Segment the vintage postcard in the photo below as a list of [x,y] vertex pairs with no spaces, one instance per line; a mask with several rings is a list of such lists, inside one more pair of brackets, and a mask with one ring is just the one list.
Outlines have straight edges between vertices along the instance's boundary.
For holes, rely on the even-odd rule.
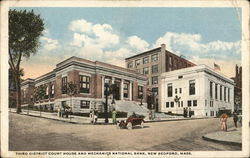
[[132,1],[55,1],[1,1],[1,108],[1,158],[24,157],[146,157],[249,157],[249,80],[249,2],[240,0],[216,1]]

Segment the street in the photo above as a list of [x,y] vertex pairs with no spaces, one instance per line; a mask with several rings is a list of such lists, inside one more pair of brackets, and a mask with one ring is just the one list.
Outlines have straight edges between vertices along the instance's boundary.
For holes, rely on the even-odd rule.
[[[146,150],[155,151],[210,151],[241,150],[241,147],[219,144],[203,140],[202,135],[219,130],[219,118],[201,119],[194,120],[172,121],[163,122],[145,123],[145,128],[136,127],[132,130],[122,129],[117,129],[115,125],[90,125],[74,124],[41,118],[15,114],[16,113],[9,113],[10,117],[9,142],[9,150],[14,151],[64,151],[62,150],[71,151],[148,151]],[[228,122],[230,128],[234,125],[231,117]]]

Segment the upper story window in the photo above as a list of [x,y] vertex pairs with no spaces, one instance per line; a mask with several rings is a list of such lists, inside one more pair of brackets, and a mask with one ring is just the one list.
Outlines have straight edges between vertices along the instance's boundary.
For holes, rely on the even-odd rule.
[[138,97],[139,99],[143,99],[143,86],[138,86]]
[[172,65],[173,65],[173,61],[172,56],[169,56],[169,64]]
[[218,99],[218,84],[215,84],[215,99]]
[[62,94],[66,94],[67,92],[67,76],[63,77],[62,78]]
[[173,88],[172,83],[170,83],[167,85],[168,97],[172,97],[173,95]]
[[149,69],[150,68],[147,67],[143,68],[143,74],[149,74]]
[[210,81],[210,98],[213,98],[213,82]]
[[89,93],[90,89],[90,77],[88,76],[80,75],[79,78],[80,76],[79,80],[80,86],[80,93]]
[[149,63],[149,57],[144,57],[143,60],[143,64],[145,64]]
[[179,88],[179,92],[181,95],[182,91],[182,88]]
[[49,93],[49,86],[46,86],[45,93],[45,99],[48,99]]
[[151,56],[152,63],[153,62],[158,61],[158,54],[155,54]]
[[141,60],[139,59],[135,61],[135,66],[139,66],[141,64]]
[[158,84],[158,76],[154,76],[153,78],[152,76],[152,86],[154,84]]
[[195,95],[195,80],[190,80],[189,83],[189,95]]
[[158,73],[158,63],[157,65],[153,65],[152,68],[152,74],[157,73]]
[[123,96],[126,98],[128,98],[128,87],[129,87],[128,83],[124,83],[123,92]]
[[193,106],[196,107],[197,105],[197,100],[193,100]]
[[226,103],[226,92],[227,90],[226,89],[228,88],[224,87],[224,100]]
[[133,68],[133,63],[131,62],[127,64],[127,68]]
[[158,87],[154,87],[153,89],[152,87],[152,92],[154,95],[154,96],[158,95]]
[[50,85],[50,97],[53,98],[54,97],[54,93],[55,89],[54,88],[54,84],[52,82]]
[[222,100],[222,86],[220,84],[220,100]]

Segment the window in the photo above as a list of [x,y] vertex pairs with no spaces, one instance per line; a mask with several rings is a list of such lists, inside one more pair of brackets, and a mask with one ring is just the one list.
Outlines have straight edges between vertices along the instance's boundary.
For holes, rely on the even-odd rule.
[[52,82],[50,85],[50,97],[53,98],[54,96],[54,84]]
[[173,95],[173,90],[172,83],[170,83],[167,85],[168,89],[167,87],[168,93],[168,97],[172,97]]
[[158,54],[155,54],[151,56],[152,62],[158,61]]
[[230,89],[228,87],[228,102],[230,102]]
[[213,107],[213,101],[210,101],[210,107]]
[[128,63],[127,67],[129,68],[133,68],[133,63],[131,62],[132,63]]
[[169,102],[166,102],[166,108],[169,108]]
[[80,108],[83,109],[89,109],[90,101],[82,100],[80,102]]
[[183,107],[183,101],[181,101],[181,107]]
[[175,94],[179,93],[178,92],[178,89],[176,87],[175,89]]
[[62,78],[62,94],[66,94],[67,92],[67,77],[68,76]]
[[138,86],[138,97],[139,99],[143,99],[143,86]]
[[154,95],[154,96],[158,95],[158,87],[154,87],[153,89],[152,87],[152,91]]
[[135,61],[135,65],[138,66],[139,66],[141,62],[139,58],[138,60]]
[[193,101],[189,100],[187,102],[188,107],[191,107],[192,106],[192,102]]
[[197,100],[193,100],[193,106],[196,107],[197,105]]
[[149,74],[149,69],[150,68],[147,67],[143,68],[143,74],[146,75],[144,74]]
[[179,92],[181,95],[182,91],[182,88],[179,88]]
[[154,76],[153,78],[152,76],[152,84],[158,84],[158,76]]
[[207,106],[207,100],[205,100],[205,106]]
[[141,73],[140,69],[137,69],[136,72],[140,74]]
[[224,100],[226,103],[226,91],[227,91],[225,86],[224,89]]
[[46,86],[45,91],[45,99],[48,99],[49,93],[49,88],[50,87]]
[[143,64],[145,64],[149,63],[149,57],[145,57],[144,59],[143,57]]
[[222,86],[220,84],[220,100],[222,100]]
[[195,80],[190,80],[189,83],[189,95],[195,95]]
[[128,98],[128,85],[129,87],[128,83],[124,83],[123,93],[125,94],[123,94],[125,98]]
[[173,62],[171,61],[173,61],[171,56],[169,56],[169,64],[172,65],[173,65]]
[[184,77],[182,76],[178,76],[178,79],[182,79]]
[[210,98],[213,98],[213,82],[210,82]]
[[90,87],[90,77],[88,76],[81,75],[78,77],[80,77],[79,81],[80,80],[79,84],[80,82],[80,93],[89,93]]
[[152,74],[157,73],[158,73],[158,63],[157,65],[153,65],[152,68]]
[[171,108],[175,107],[174,106],[174,102],[171,102]]
[[218,84],[215,84],[215,98],[217,101],[218,97]]
[[23,92],[23,98],[26,98],[26,89],[24,89]]

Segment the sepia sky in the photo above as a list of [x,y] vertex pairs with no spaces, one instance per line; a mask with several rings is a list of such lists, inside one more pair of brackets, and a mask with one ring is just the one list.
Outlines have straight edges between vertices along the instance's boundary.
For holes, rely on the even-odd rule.
[[35,78],[54,69],[56,64],[72,56],[76,56],[92,60],[96,60],[110,63],[116,65],[125,67],[125,58],[160,46],[162,43],[166,43],[166,49],[178,55],[184,55],[185,58],[197,64],[205,64],[213,68],[214,63],[220,66],[222,73],[229,77],[234,77],[235,64],[241,65],[241,20],[241,10],[236,8],[128,8],[41,8],[37,7],[35,8],[11,8],[14,9],[25,9],[29,10],[33,9],[36,14],[40,14],[45,23],[45,30],[40,40],[41,44],[37,53],[28,60],[23,59],[22,63],[25,73],[24,78]]

